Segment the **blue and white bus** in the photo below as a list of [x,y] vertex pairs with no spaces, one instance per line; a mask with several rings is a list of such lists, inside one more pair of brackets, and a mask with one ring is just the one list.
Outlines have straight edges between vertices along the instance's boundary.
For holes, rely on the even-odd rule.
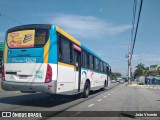
[[109,86],[109,76],[110,66],[105,62],[98,56],[70,35],[58,27],[54,25],[42,24],[34,24],[30,25],[24,25],[15,27],[8,30],[6,34],[5,46],[3,58],[4,62],[2,68],[2,89],[11,91],[34,92],[43,92],[51,94],[63,94],[70,95],[78,93],[83,93],[84,97],[88,97],[90,90],[95,90]]

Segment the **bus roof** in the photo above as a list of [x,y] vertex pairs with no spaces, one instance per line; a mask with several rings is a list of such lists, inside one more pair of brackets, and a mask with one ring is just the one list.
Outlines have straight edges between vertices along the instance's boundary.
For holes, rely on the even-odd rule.
[[22,25],[18,26],[8,29],[7,33],[8,32],[10,32],[18,30],[30,29],[35,28],[43,28],[50,29],[51,25],[52,24],[30,24],[26,25]]

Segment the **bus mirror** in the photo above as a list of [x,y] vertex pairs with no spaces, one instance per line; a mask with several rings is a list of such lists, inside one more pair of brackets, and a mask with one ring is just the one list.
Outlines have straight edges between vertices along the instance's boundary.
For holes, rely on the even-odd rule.
[[78,61],[77,63],[76,61],[75,66],[76,71],[78,71]]

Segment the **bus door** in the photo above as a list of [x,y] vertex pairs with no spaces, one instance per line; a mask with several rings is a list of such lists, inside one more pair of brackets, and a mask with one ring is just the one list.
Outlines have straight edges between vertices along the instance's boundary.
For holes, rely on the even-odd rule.
[[80,82],[81,78],[81,73],[80,75],[81,71],[81,49],[79,50],[74,49],[74,57],[75,71],[75,88],[76,92],[80,92],[80,88],[81,80]]

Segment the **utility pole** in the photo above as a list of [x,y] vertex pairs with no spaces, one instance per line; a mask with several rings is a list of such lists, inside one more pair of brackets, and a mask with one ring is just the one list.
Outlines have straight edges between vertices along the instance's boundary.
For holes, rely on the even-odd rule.
[[132,81],[130,81],[131,75],[131,48],[130,50],[131,46],[129,43],[128,52],[128,83],[130,86],[130,82]]

